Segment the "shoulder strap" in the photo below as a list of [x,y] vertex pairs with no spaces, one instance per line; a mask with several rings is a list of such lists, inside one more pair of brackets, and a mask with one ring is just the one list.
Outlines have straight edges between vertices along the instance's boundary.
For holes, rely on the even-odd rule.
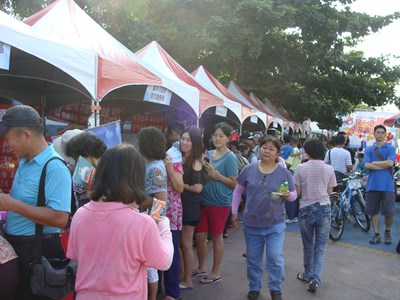
[[329,149],[328,152],[328,164],[331,165],[331,150],[333,149]]
[[[373,150],[380,160],[384,161],[385,160],[381,154],[374,148],[372,148]],[[387,168],[386,170],[388,171],[390,175],[392,175],[391,168]]]
[[[57,159],[65,163],[61,158],[54,156],[47,160],[43,167],[40,178],[39,185],[37,202],[37,206],[45,206],[45,184],[46,172],[47,166],[49,162],[55,159]],[[41,257],[42,247],[43,229],[43,225],[36,223],[35,226],[35,263],[40,263]]]

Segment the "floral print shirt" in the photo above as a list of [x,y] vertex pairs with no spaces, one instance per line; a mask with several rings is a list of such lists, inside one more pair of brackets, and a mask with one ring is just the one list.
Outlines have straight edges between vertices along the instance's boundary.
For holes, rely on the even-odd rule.
[[[168,203],[167,207],[166,214],[170,221],[170,230],[182,230],[182,215],[183,213],[181,199],[181,194],[176,192],[173,190],[171,181],[168,175],[167,183]],[[174,172],[183,173],[183,167],[181,162],[172,163]]]
[[14,250],[11,245],[7,242],[7,240],[0,235],[0,264],[3,264],[16,258],[17,258],[17,256]]

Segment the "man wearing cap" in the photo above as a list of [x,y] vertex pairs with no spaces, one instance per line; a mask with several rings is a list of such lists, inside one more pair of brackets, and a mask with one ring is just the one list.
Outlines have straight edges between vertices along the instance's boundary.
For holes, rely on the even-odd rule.
[[50,158],[55,156],[60,157],[55,151],[52,145],[48,145],[44,137],[44,127],[41,119],[36,110],[29,106],[19,105],[8,109],[4,115],[0,124],[0,134],[4,139],[4,146],[9,147],[19,159],[19,165],[9,194],[0,194],[0,210],[9,211],[5,228],[6,238],[13,246],[18,256],[20,271],[20,277],[18,285],[16,299],[45,299],[32,294],[30,287],[30,273],[29,264],[34,260],[35,236],[35,223],[43,224],[43,242],[42,255],[51,258],[66,258],[60,242],[59,231],[67,224],[71,203],[71,176],[65,164],[59,160],[52,160],[47,166],[45,184],[45,207],[37,207],[37,201],[40,175],[44,165]]

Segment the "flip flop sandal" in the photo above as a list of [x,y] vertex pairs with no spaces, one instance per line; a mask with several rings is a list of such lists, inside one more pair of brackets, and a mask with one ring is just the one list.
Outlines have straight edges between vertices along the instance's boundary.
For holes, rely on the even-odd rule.
[[221,277],[217,278],[213,276],[208,275],[206,276],[201,280],[200,281],[201,284],[211,284],[221,281],[222,279]]
[[195,287],[191,286],[185,286],[180,284],[179,287],[181,291],[186,290],[191,290]]
[[304,283],[308,284],[308,283],[311,281],[307,279],[304,275],[304,273],[298,273],[297,275],[297,279],[303,282]]
[[201,276],[207,275],[206,274],[206,272],[200,272],[196,270],[193,270],[192,273],[192,277]]

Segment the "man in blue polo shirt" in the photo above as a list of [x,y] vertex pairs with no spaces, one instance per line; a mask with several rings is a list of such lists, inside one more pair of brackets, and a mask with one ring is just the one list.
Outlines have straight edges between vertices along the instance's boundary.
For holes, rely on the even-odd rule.
[[393,169],[395,158],[395,151],[394,147],[387,143],[385,143],[386,129],[383,125],[376,125],[374,131],[375,143],[370,147],[366,148],[364,158],[365,168],[369,170],[369,174],[366,189],[367,193],[366,208],[366,213],[372,216],[372,223],[374,230],[374,235],[369,242],[371,244],[377,244],[381,242],[379,231],[380,211],[385,217],[385,224],[386,228],[384,238],[385,244],[390,244],[392,243],[390,231],[393,221],[393,216],[395,212],[395,202],[393,178]]
[[36,110],[29,106],[19,105],[8,109],[4,115],[0,124],[0,135],[4,137],[4,145],[10,148],[19,159],[19,165],[9,194],[0,194],[0,211],[4,210],[8,211],[7,221],[5,226],[6,238],[14,248],[18,256],[20,270],[20,278],[18,283],[16,299],[43,299],[32,294],[30,287],[30,271],[29,264],[33,261],[35,252],[35,223],[43,224],[43,241],[42,254],[47,257],[66,258],[61,244],[59,233],[61,228],[65,227],[68,221],[71,204],[71,175],[65,164],[59,160],[52,160],[47,166],[45,184],[45,207],[37,207],[38,188],[41,172],[44,165],[50,158],[55,156],[59,157],[52,145],[48,145],[43,135],[44,129],[41,118]]

